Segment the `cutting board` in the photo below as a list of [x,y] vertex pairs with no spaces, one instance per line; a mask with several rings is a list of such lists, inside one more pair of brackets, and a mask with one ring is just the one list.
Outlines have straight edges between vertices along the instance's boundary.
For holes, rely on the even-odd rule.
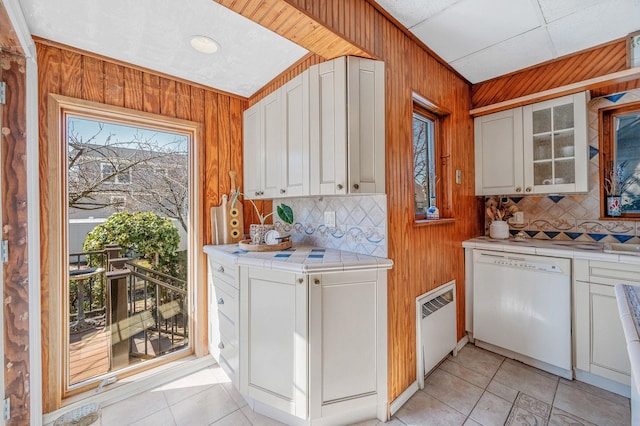
[[229,244],[236,243],[243,240],[244,225],[243,216],[243,206],[242,202],[236,199],[236,172],[230,170],[231,186],[231,195],[224,194],[221,198],[221,204],[211,208],[212,243],[217,245],[220,244]]

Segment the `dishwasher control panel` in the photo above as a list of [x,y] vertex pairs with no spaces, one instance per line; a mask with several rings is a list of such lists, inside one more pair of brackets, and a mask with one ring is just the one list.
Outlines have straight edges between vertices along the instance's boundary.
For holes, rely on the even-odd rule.
[[477,257],[476,263],[479,263],[493,265],[503,267],[507,267],[532,271],[548,272],[553,273],[561,273],[565,272],[558,265],[553,262],[540,262],[536,261],[535,256],[526,256],[529,258],[527,259],[515,256],[497,255],[484,253]]

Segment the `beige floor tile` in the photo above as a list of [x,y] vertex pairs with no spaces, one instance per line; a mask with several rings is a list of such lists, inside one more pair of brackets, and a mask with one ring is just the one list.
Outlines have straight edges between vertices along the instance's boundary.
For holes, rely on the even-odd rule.
[[545,426],[547,423],[546,419],[536,415],[528,411],[521,407],[514,406],[509,414],[508,418],[504,424],[506,426]]
[[494,380],[505,385],[523,392],[547,403],[552,403],[558,382],[558,377],[552,378],[532,372],[530,369],[524,367],[519,363],[508,363],[506,362],[502,364],[494,377]]
[[507,418],[512,407],[512,404],[503,399],[488,392],[484,392],[484,393],[471,413],[470,418],[479,423],[486,426],[493,425],[502,425]]
[[247,404],[241,408],[242,413],[247,417],[253,426],[284,426],[284,424],[270,418],[254,412]]
[[549,422],[549,426],[597,426],[592,423],[568,413],[556,407],[552,408],[551,416]]
[[239,408],[219,383],[209,388],[175,404],[170,407],[175,421],[177,425],[186,425],[190,426],[203,425],[208,425],[230,414]]
[[235,387],[232,383],[223,383],[222,385],[224,389],[238,406],[242,407],[246,405],[246,401],[240,393]]
[[465,421],[466,417],[457,411],[424,392],[416,392],[398,411],[395,416],[403,423],[410,426],[427,426],[434,425],[451,426],[462,425]]
[[519,391],[494,380],[493,379],[487,387],[486,390],[503,399],[511,403],[513,403],[518,395]]
[[570,381],[565,379],[560,379],[560,383],[563,383],[567,385],[584,391],[608,400],[617,404],[629,406],[630,404],[629,398],[619,395],[601,388],[596,387],[586,383],[575,380]]
[[392,419],[385,423],[377,419],[373,419],[362,422],[361,422],[354,424],[349,425],[351,426],[404,426],[405,424],[399,420],[394,418],[392,418]]
[[[162,410],[131,424],[131,426],[175,426],[175,422],[172,414],[169,408],[166,408]],[[102,425],[106,426],[106,423],[103,422]]]
[[469,369],[486,376],[492,377],[505,359],[502,355],[495,354],[475,346],[471,344],[467,344],[458,352],[457,356],[449,358],[452,361],[460,364]]
[[102,425],[128,425],[169,407],[163,392],[155,391],[150,391],[139,394],[102,409]]
[[230,382],[226,376],[222,376],[217,372],[222,371],[218,366],[206,368],[197,372],[184,377],[164,385],[156,389],[164,393],[169,406],[173,405],[181,401],[207,389],[217,384],[221,383]]
[[460,378],[477,386],[485,389],[491,380],[491,376],[484,375],[480,373],[474,371],[470,369],[459,363],[454,362],[447,358],[439,367],[439,369],[443,370]]
[[505,362],[520,366],[522,368],[543,376],[554,380],[558,379],[558,376],[554,374],[544,371],[532,366],[528,365],[516,360],[507,358]]
[[630,417],[630,407],[614,403],[608,400],[576,388],[569,386],[565,383],[560,383],[553,404],[556,407],[566,412],[574,415],[601,426],[618,425],[629,425],[631,420]]
[[239,409],[225,417],[213,423],[212,422],[212,426],[252,426],[251,422],[244,416],[240,409]]
[[468,418],[465,422],[463,426],[484,426],[474,420],[470,418]]
[[482,395],[483,389],[457,377],[443,370],[437,369],[425,380],[424,392],[436,398],[463,414],[468,415],[471,411]]
[[520,392],[515,400],[514,405],[522,408],[544,419],[548,419],[551,411],[551,405],[530,396],[524,393]]

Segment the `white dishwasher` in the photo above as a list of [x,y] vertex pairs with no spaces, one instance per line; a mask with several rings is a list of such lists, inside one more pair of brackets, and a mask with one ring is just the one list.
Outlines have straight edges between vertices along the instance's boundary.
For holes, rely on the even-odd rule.
[[479,250],[474,250],[473,277],[473,336],[477,345],[572,380],[571,333],[571,259]]

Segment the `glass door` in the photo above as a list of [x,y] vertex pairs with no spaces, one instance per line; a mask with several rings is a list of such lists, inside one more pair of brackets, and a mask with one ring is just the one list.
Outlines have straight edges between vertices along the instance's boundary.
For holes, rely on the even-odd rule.
[[534,111],[532,116],[533,130],[533,167],[534,185],[555,185],[575,183],[575,167],[574,112],[573,103],[570,103]]

